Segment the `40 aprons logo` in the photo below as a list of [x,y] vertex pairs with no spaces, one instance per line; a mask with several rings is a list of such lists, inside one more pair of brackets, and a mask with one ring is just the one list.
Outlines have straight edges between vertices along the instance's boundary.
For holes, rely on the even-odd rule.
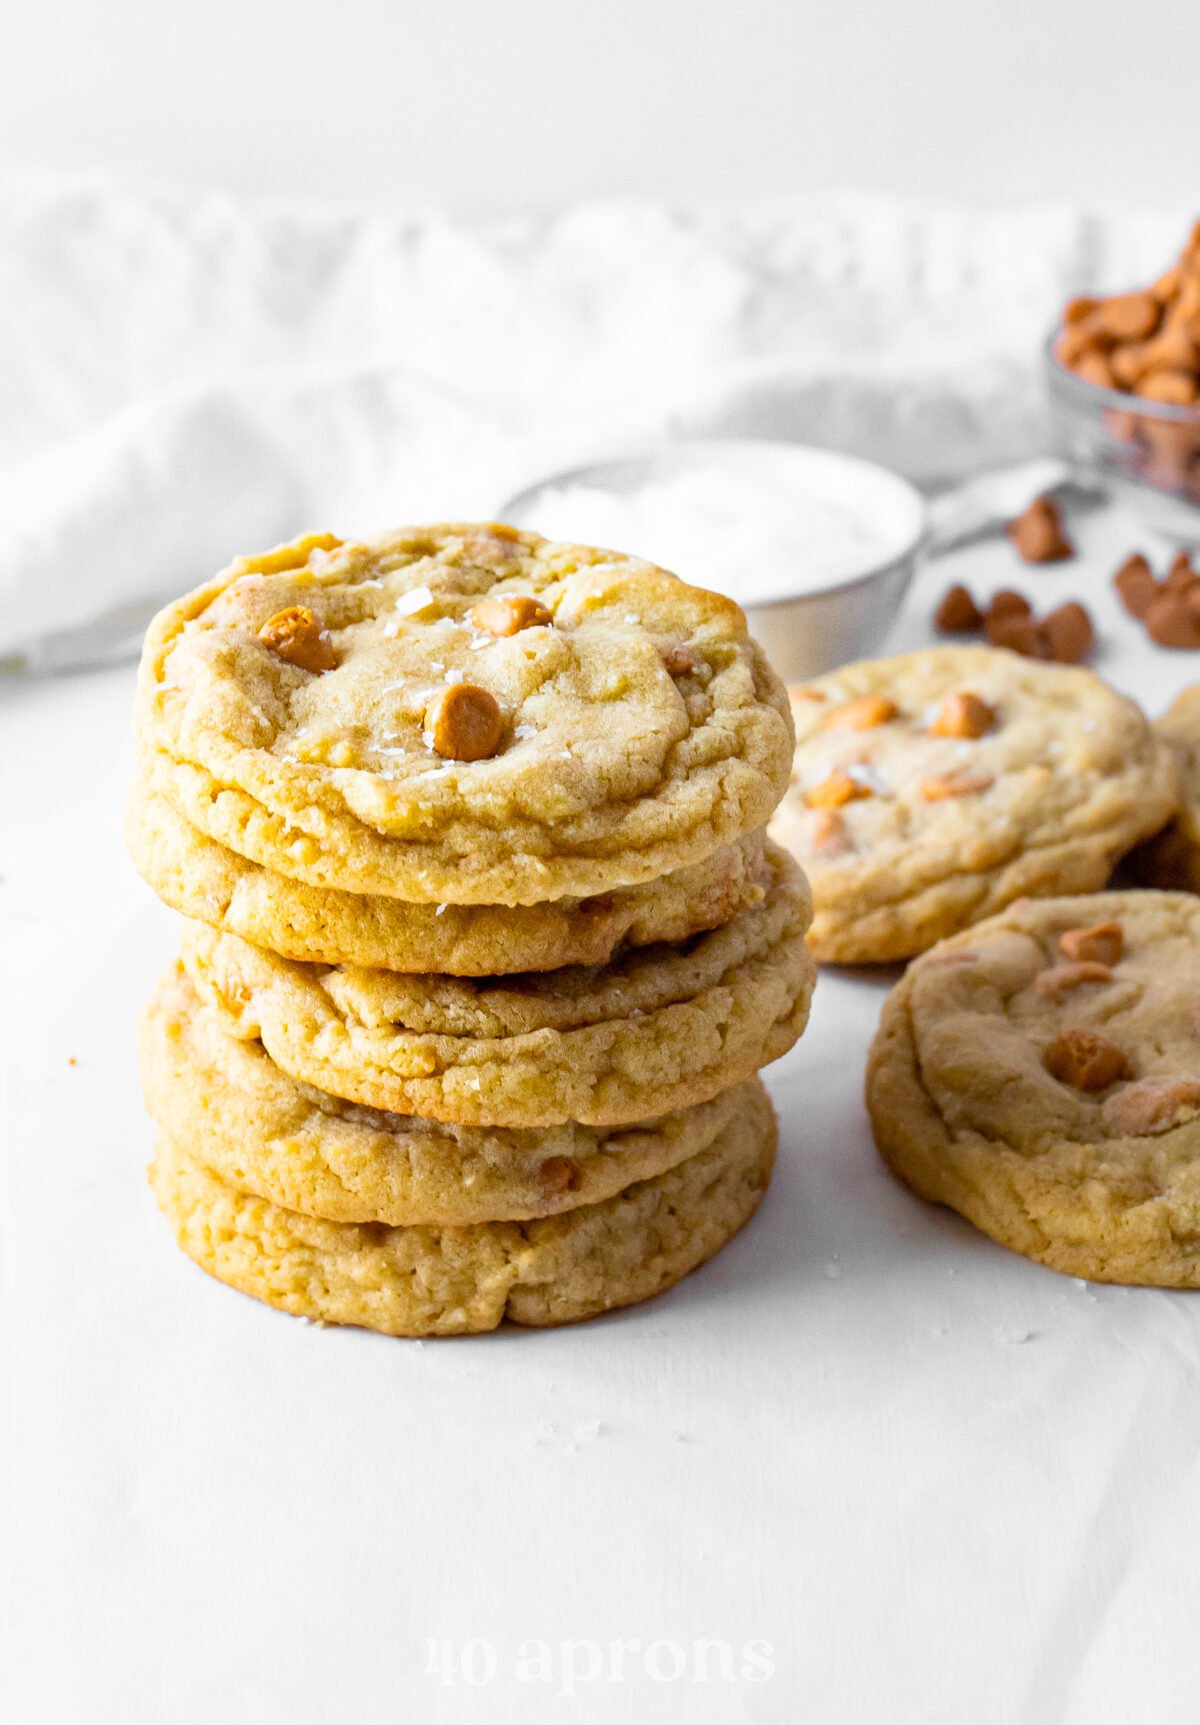
[[670,1639],[650,1640],[620,1639],[602,1643],[588,1639],[566,1639],[556,1642],[531,1637],[508,1647],[479,1636],[460,1643],[452,1638],[427,1639],[425,1673],[440,1686],[485,1687],[501,1679],[556,1687],[558,1694],[568,1697],[588,1685],[639,1683],[763,1683],[775,1676],[774,1645],[758,1638],[735,1646],[722,1639],[699,1639],[686,1643]]

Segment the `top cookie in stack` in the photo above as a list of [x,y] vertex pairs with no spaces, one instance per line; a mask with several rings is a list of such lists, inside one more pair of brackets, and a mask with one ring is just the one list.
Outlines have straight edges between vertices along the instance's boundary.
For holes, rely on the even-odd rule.
[[720,923],[756,897],[763,826],[788,783],[792,735],[785,696],[734,604],[631,558],[548,542],[506,527],[448,527],[398,533],[366,545],[316,535],[262,556],[244,558],[156,619],[143,656],[136,721],[144,768],[129,824],[135,858],[155,889],[178,910],[293,958],[478,976],[602,961],[620,944],[675,940]]
[[733,604],[640,561],[493,526],[403,531],[365,546],[318,536],[236,564],[154,621],[143,657],[136,712],[141,771],[128,818],[133,857],[158,893],[192,922],[142,1027],[147,1105],[165,1134],[151,1178],[185,1250],[218,1277],[289,1311],[408,1335],[574,1320],[658,1292],[716,1251],[752,1212],[769,1180],[776,1128],[758,1073],[804,1031],[816,969],[805,945],[812,907],[802,871],[763,831],[789,779],[793,734],[786,696]]

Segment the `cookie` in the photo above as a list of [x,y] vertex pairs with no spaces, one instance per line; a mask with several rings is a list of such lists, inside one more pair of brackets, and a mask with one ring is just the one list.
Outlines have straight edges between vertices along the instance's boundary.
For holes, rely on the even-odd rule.
[[607,963],[619,946],[682,940],[723,922],[761,897],[762,830],[722,847],[701,862],[645,884],[582,900],[565,898],[528,906],[418,905],[379,895],[360,895],[307,886],[236,854],[188,823],[165,799],[140,780],[131,793],[126,822],[127,842],[136,867],[161,898],[176,911],[292,959],[412,972],[478,976]]
[[309,1217],[238,1190],[168,1140],[161,1143],[150,1176],[155,1192],[183,1250],[211,1275],[283,1311],[325,1322],[358,1325],[398,1336],[446,1335],[491,1330],[505,1319],[534,1327],[567,1323],[652,1297],[712,1256],[751,1216],[769,1183],[776,1135],[774,1116],[762,1086],[750,1086],[740,1111],[710,1145],[656,1178],[643,1181],[602,1202],[533,1221],[485,1223],[472,1227],[398,1227],[330,1222]]
[[1200,900],[1187,895],[1135,891],[1020,902],[918,959],[888,998],[870,1057],[865,1091],[877,1144],[888,1164],[922,1196],[954,1208],[998,1242],[1066,1274],[1094,1280],[1173,1287],[1200,1287]]
[[1085,669],[1037,662],[984,647],[946,647],[853,665],[792,693],[798,735],[792,785],[771,830],[804,864],[815,900],[811,945],[818,960],[871,963],[907,959],[1020,897],[1094,891],[1106,884],[1116,861],[1169,820],[1178,798],[1174,763],[1135,705]]
[[193,922],[186,928],[182,959],[197,991],[236,1037],[260,1038],[274,1061],[292,1076],[319,1089],[380,1109],[466,1125],[549,1126],[572,1120],[588,1125],[626,1124],[704,1102],[788,1051],[804,1029],[816,971],[804,941],[812,910],[803,874],[785,853],[769,845],[764,858],[764,897],[720,928],[684,944],[629,949],[604,968],[582,967],[492,979],[408,976],[376,970],[298,964]]
[[261,556],[240,559],[208,584],[160,613],[148,631],[139,677],[135,728],[150,772],[185,819],[231,851],[307,885],[429,904],[522,905],[601,894],[692,866],[763,825],[787,786],[792,736],[786,696],[733,601],[694,588],[650,564],[602,550],[553,543],[502,526],[446,526],[398,531],[364,546],[315,535]]
[[1200,892],[1200,684],[1184,690],[1152,728],[1174,753],[1179,772],[1181,802],[1172,821],[1160,832],[1132,853],[1127,862],[1132,877],[1150,886]]
[[199,1000],[179,965],[166,972],[141,1022],[140,1041],[142,1080],[148,1111],[168,1141],[187,1146],[189,1155],[229,1185],[295,1211],[335,1222],[464,1226],[492,1220],[523,1220],[603,1201],[635,1182],[657,1176],[708,1146],[735,1116],[752,1107],[753,1080],[698,1106],[631,1127],[603,1128],[567,1124],[540,1130],[453,1126],[367,1109],[298,1083],[276,1066],[258,1042],[231,1038]]

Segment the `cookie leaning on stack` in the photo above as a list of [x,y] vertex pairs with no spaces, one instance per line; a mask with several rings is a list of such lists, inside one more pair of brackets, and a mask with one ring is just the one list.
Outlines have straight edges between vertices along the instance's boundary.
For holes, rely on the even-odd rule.
[[811,879],[815,908],[811,945],[819,961],[878,963],[910,958],[1021,897],[1092,891],[1105,886],[1116,862],[1170,819],[1179,801],[1175,761],[1136,705],[1084,669],[1031,661],[991,647],[946,647],[850,665],[792,693],[797,735],[793,782],[771,832],[799,858]]
[[141,771],[127,820],[133,858],[162,898],[189,918],[182,963],[165,976],[142,1029],[146,1100],[164,1135],[151,1180],[185,1250],[214,1275],[289,1311],[406,1335],[572,1320],[651,1295],[711,1255],[751,1214],[769,1178],[776,1128],[755,1071],[787,1050],[804,1029],[815,972],[803,940],[812,913],[803,874],[762,832],[786,784],[793,742],[785,695],[733,605],[639,561],[488,525],[403,531],[366,546],[317,535],[233,566],[154,621],[143,657],[136,714]]

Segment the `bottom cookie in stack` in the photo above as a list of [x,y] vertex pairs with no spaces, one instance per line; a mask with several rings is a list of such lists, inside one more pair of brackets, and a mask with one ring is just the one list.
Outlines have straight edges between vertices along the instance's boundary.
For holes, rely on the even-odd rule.
[[293,1314],[406,1336],[488,1331],[505,1319],[532,1326],[569,1322],[652,1297],[713,1255],[752,1214],[769,1181],[776,1138],[774,1112],[759,1080],[743,1083],[706,1102],[635,1126],[528,1129],[452,1126],[377,1111],[341,1101],[286,1076],[257,1043],[229,1037],[177,967],[163,981],[142,1025],[142,1069],[149,1109],[164,1133],[150,1179],[183,1250],[217,1279]]

